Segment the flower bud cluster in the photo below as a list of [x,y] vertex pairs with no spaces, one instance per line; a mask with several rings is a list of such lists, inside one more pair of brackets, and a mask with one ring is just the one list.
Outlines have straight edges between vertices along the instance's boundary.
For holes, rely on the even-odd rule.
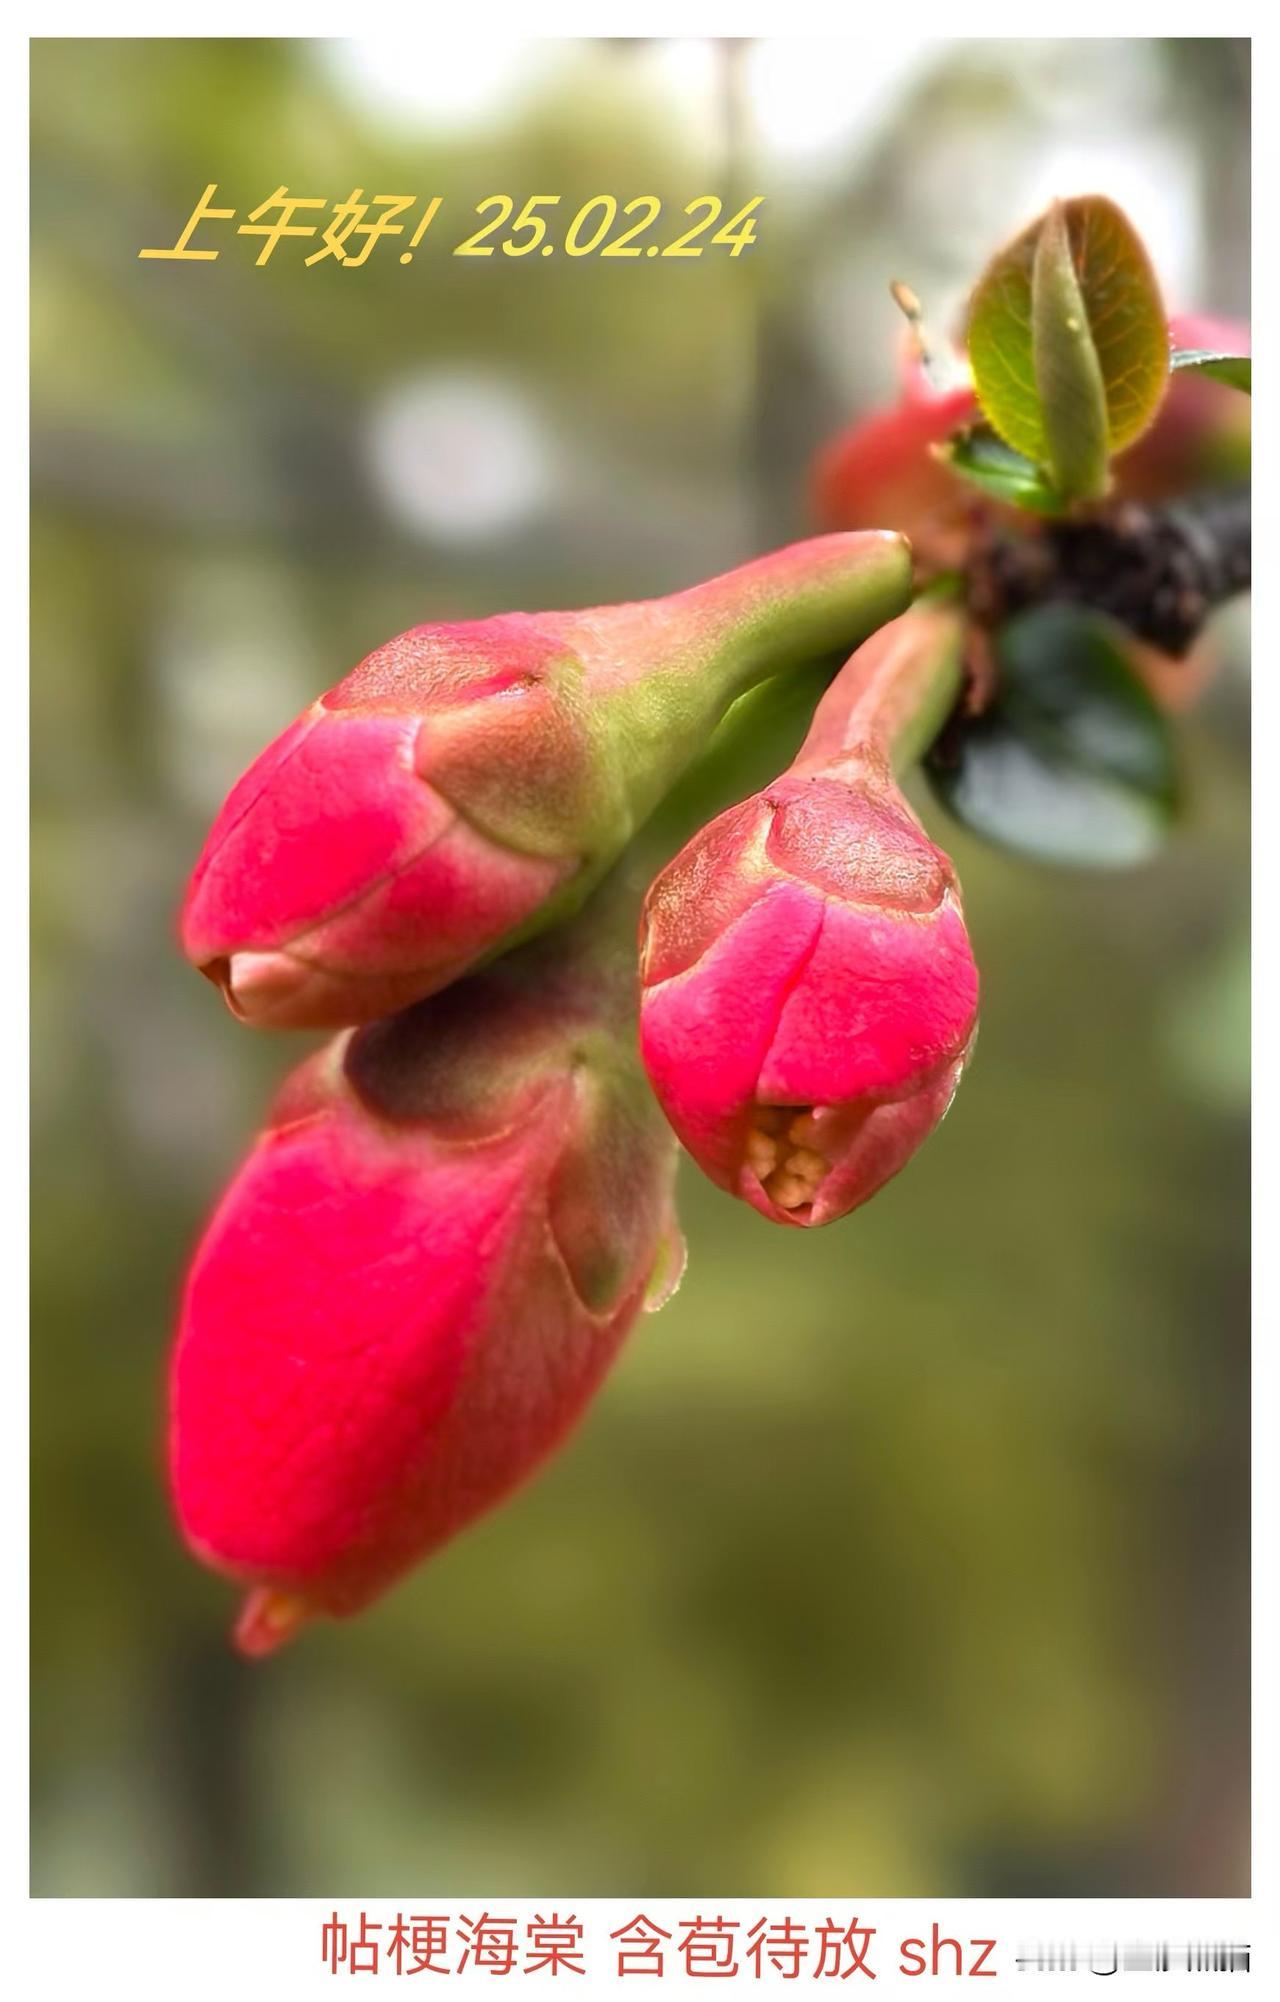
[[[911,552],[901,535],[868,529],[804,542],[662,601],[417,628],[380,648],[267,749],[230,794],[195,869],[181,918],[184,949],[246,1023],[336,1032],[293,1074],[204,1232],[185,1289],[171,1376],[170,1462],[177,1514],[193,1551],[249,1590],[236,1636],[246,1654],[267,1653],[314,1616],[353,1613],[516,1485],[562,1440],[593,1396],[641,1309],[662,1303],[684,1260],[673,1201],[676,1136],[715,1183],[783,1226],[816,1226],[848,1213],[896,1173],[946,1110],[973,1041],[978,991],[953,869],[906,804],[894,772],[937,728],[960,683],[957,615],[911,601]],[[682,840],[664,804],[745,692],[825,657],[846,655],[792,767]]]

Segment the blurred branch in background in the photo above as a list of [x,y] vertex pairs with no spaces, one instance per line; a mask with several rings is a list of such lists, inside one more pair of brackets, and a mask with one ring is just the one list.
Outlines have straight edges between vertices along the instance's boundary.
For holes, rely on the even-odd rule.
[[[1235,1895],[1246,1886],[1246,1103],[1239,1028],[1247,994],[1245,632],[1228,614],[1235,664],[1187,735],[1188,825],[1164,861],[1108,880],[1042,876],[955,840],[985,982],[986,1029],[962,1108],[910,1171],[849,1224],[786,1244],[692,1178],[685,1193],[693,1264],[680,1300],[643,1332],[575,1445],[539,1483],[358,1626],[336,1628],[262,1674],[224,1654],[222,1594],[178,1550],[163,1501],[157,1375],[179,1272],[203,1211],[295,1051],[237,1030],[174,952],[171,913],[208,817],[241,767],[296,710],[387,635],[425,618],[620,599],[670,590],[806,528],[805,470],[816,443],[891,387],[899,320],[887,283],[906,278],[945,328],[990,246],[1058,192],[1105,186],[1150,241],[1172,306],[1247,309],[1248,50],[1242,41],[934,41],[885,34],[832,41],[414,45],[217,40],[38,42],[33,46],[35,1287],[35,1888],[75,1895],[574,1890],[677,1893],[698,1882],[799,1894]],[[484,261],[434,255],[307,268],[289,244],[262,270],[233,235],[216,264],[139,262],[138,247],[171,242],[208,181],[243,214],[280,185],[342,201],[353,186],[442,194],[457,216],[491,193],[656,194],[676,214],[697,194],[764,195],[757,248],[741,259]]]

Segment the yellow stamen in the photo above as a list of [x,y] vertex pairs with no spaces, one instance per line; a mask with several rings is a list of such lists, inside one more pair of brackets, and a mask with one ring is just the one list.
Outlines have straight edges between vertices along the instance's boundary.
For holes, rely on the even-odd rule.
[[766,1191],[777,1207],[786,1210],[798,1209],[811,1203],[815,1192],[808,1182],[783,1170],[774,1174],[765,1185]]
[[812,1107],[755,1106],[752,1125],[745,1141],[744,1158],[772,1201],[781,1209],[793,1210],[812,1205],[831,1167],[830,1159],[815,1144],[822,1135]]
[[754,1129],[748,1134],[745,1151],[746,1159],[750,1167],[762,1182],[775,1170],[778,1160],[778,1144],[776,1139],[767,1133]]
[[816,1189],[829,1171],[830,1163],[822,1154],[813,1149],[801,1147],[788,1154],[784,1164],[787,1171],[810,1183]]

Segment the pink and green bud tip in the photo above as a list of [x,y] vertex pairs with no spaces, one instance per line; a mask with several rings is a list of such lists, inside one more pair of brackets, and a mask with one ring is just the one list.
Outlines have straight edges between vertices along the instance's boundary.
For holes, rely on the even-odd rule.
[[673,1209],[674,1142],[649,1094],[634,1051],[634,967],[628,952],[586,950],[558,936],[555,951],[536,944],[400,1016],[339,1038],[295,1073],[208,1226],[189,1273],[171,1372],[170,1473],[181,1530],[199,1558],[250,1588],[235,1638],[245,1654],[267,1654],[315,1616],[352,1614],[499,1499],[559,1444],[591,1399],[641,1308],[660,1304],[677,1280],[683,1255]]
[[895,783],[890,759],[907,758],[930,740],[960,686],[962,626],[954,609],[920,605],[865,643],[832,683],[794,765],[780,779],[704,827],[653,883],[642,919],[641,1049],[654,1091],[682,1142],[713,1181],[776,1222],[809,1228],[842,1217],[882,1188],[940,1121],[956,1089],[976,1032],[978,981],[951,861],[930,843]]
[[822,537],[781,550],[667,599],[563,613],[513,613],[472,622],[417,627],[382,646],[272,743],[232,791],[209,836],[189,887],[180,923],[184,949],[244,1020],[265,1026],[334,1027],[372,1020],[434,993],[475,965],[574,912],[744,690],[829,652],[851,646],[906,607],[911,589],[911,553],[899,535],[878,531]]

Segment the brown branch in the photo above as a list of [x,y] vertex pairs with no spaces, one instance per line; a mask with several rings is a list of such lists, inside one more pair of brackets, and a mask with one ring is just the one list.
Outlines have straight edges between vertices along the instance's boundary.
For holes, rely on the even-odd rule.
[[978,624],[991,630],[1018,612],[1049,602],[1072,602],[1105,613],[1166,654],[1180,658],[1189,651],[1213,609],[1249,588],[1251,575],[1251,505],[1248,487],[1211,489],[1159,507],[1127,502],[1082,521],[1050,523],[1042,532],[1017,537],[1000,534],[979,551],[966,570],[966,595],[970,612]]

